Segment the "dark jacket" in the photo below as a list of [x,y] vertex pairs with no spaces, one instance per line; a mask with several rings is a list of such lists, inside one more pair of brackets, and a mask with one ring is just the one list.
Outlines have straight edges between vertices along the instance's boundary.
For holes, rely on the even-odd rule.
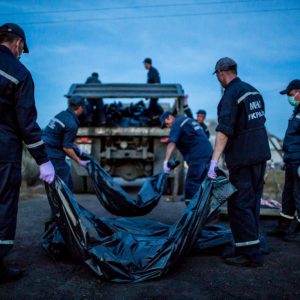
[[0,45],[0,133],[0,163],[19,162],[20,164],[22,157],[22,140],[31,154],[39,165],[48,161],[43,141],[41,139],[41,131],[36,121],[37,117],[34,95],[34,84],[30,73],[23,64],[16,59],[7,47]]
[[151,66],[148,72],[147,77],[147,83],[150,84],[161,83],[159,72],[158,73],[157,69]]
[[292,115],[289,120],[288,125],[288,127],[285,134],[283,145],[284,157],[284,161],[287,163],[295,163],[299,164],[300,162],[300,106],[299,106],[297,107],[296,107]]
[[76,146],[74,144],[76,138],[77,130],[78,132],[79,121],[73,110],[70,107],[66,110],[61,112],[52,119],[43,132],[43,139],[46,145],[47,154],[50,158],[61,159],[65,159],[66,154],[62,148],[71,148],[76,150]]
[[212,153],[212,147],[207,137],[197,122],[192,119],[182,115],[176,118],[171,128],[169,136],[169,142],[175,143],[185,160],[189,164],[195,164],[203,162],[207,162],[210,160]]
[[[188,117],[193,119],[193,115],[191,110],[188,105],[184,105],[184,112],[186,115]],[[204,123],[197,123],[200,125],[207,137],[209,140],[210,134],[210,133],[206,124]]]
[[99,77],[91,76],[89,77],[88,77],[85,83],[87,84],[92,83],[101,83],[101,81],[97,78]]
[[222,98],[218,106],[218,124],[216,131],[222,132],[228,136],[228,142],[224,151],[225,155],[225,160],[229,169],[234,168],[252,165],[264,162],[271,158],[268,138],[265,126],[265,108],[263,99],[260,93],[252,86],[236,78],[229,83],[225,90]]

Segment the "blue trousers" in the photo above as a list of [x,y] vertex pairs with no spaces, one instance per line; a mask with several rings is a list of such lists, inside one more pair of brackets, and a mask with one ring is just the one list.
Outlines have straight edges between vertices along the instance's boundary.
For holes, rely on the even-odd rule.
[[21,167],[20,163],[0,163],[0,225],[0,259],[7,254],[13,246],[16,229],[17,216],[19,195],[21,183]]
[[208,161],[204,160],[200,161],[194,162],[189,162],[188,166],[188,170],[186,178],[185,187],[185,199],[191,200],[196,193],[199,189],[207,173],[207,167]]
[[282,213],[287,216],[294,217],[295,213],[296,211],[297,213],[298,218],[300,218],[300,179],[297,172],[299,166],[299,162],[298,164],[293,164],[288,163],[286,164],[285,177],[285,182],[283,191],[282,196]]
[[234,239],[235,245],[237,252],[248,254],[253,254],[255,255],[260,253],[259,249],[260,245],[259,234],[259,225],[260,203],[263,190],[265,169],[267,165],[264,163],[231,170],[229,170],[229,177],[232,184],[237,188],[237,192],[228,200],[228,213],[230,224]]

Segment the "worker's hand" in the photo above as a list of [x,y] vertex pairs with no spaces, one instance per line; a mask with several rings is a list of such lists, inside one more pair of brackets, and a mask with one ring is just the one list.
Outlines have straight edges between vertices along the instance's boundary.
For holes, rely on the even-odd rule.
[[212,179],[216,179],[217,177],[216,170],[218,163],[218,161],[216,160],[211,160],[209,169],[208,174],[208,178]]
[[190,95],[186,94],[185,93],[184,98],[183,104],[186,106],[188,105],[188,100],[189,96]]
[[168,166],[168,161],[166,161],[168,160],[164,161],[163,168],[164,173],[169,174],[170,174],[171,170]]
[[49,184],[51,184],[54,180],[55,175],[55,171],[53,166],[50,160],[47,162],[40,165],[39,166],[40,176],[38,177]]
[[79,163],[79,165],[85,168],[87,168],[87,166],[90,162],[90,160],[80,160]]

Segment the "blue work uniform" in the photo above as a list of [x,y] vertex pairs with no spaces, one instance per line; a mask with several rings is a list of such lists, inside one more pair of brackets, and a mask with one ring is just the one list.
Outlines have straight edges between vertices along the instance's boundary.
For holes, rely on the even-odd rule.
[[45,147],[41,137],[41,131],[36,121],[37,117],[34,95],[34,84],[30,73],[21,62],[14,57],[12,53],[7,47],[0,45],[0,176],[1,180],[0,185],[0,258],[6,255],[13,246],[16,226],[19,192],[21,180],[22,141],[39,166],[49,160],[45,151]]
[[[147,83],[150,84],[160,84],[161,82],[160,76],[158,70],[155,68],[151,66],[148,71],[147,78]],[[159,98],[151,98],[150,101],[148,109],[149,113],[150,116],[161,115],[162,113],[163,112],[159,109],[158,102]]]
[[196,121],[185,116],[178,116],[174,121],[170,131],[169,139],[169,143],[172,142],[176,144],[176,146],[189,166],[186,178],[185,189],[185,199],[189,200],[192,199],[195,194],[199,189],[202,182],[206,176],[207,166],[211,158],[212,152],[212,147],[205,134],[203,130]]
[[79,121],[76,115],[72,109],[68,108],[67,110],[61,112],[54,117],[43,131],[43,135],[42,137],[46,146],[46,149],[48,156],[53,164],[56,173],[68,186],[72,191],[73,187],[72,180],[70,171],[70,167],[66,161],[66,154],[63,148],[71,148],[77,151],[76,147],[74,143],[78,129]]
[[[184,105],[184,112],[186,116],[193,119],[193,115],[191,110],[189,106],[188,105]],[[206,124],[204,122],[202,123],[198,123],[202,128],[204,132],[208,138],[209,140],[210,136],[210,133]]]
[[295,108],[295,109],[292,115],[289,120],[283,143],[284,158],[285,166],[285,183],[282,196],[282,209],[281,216],[289,219],[293,219],[296,211],[298,220],[300,223],[300,179],[298,173],[298,169],[300,165],[300,106]]
[[225,161],[229,170],[230,180],[238,191],[228,200],[228,214],[237,252],[252,255],[259,255],[259,218],[260,202],[263,190],[264,177],[266,162],[271,156],[267,134],[265,126],[265,110],[264,101],[260,93],[252,86],[242,81],[237,77],[226,86],[223,96],[218,106],[218,124],[216,130],[222,132],[228,137],[228,141],[224,151],[225,157]]

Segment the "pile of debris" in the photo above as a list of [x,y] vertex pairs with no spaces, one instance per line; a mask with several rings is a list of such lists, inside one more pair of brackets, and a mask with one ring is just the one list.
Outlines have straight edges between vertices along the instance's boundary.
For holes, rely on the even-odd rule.
[[[158,104],[151,107],[151,109],[148,108],[143,100],[138,101],[140,102],[135,103],[131,103],[128,105],[124,104],[121,102],[115,102],[110,104],[106,104],[104,107],[106,119],[106,122],[104,126],[111,127],[153,127],[160,126],[159,117],[164,111],[162,107]],[[80,119],[82,127],[86,125],[83,117],[83,120]]]

